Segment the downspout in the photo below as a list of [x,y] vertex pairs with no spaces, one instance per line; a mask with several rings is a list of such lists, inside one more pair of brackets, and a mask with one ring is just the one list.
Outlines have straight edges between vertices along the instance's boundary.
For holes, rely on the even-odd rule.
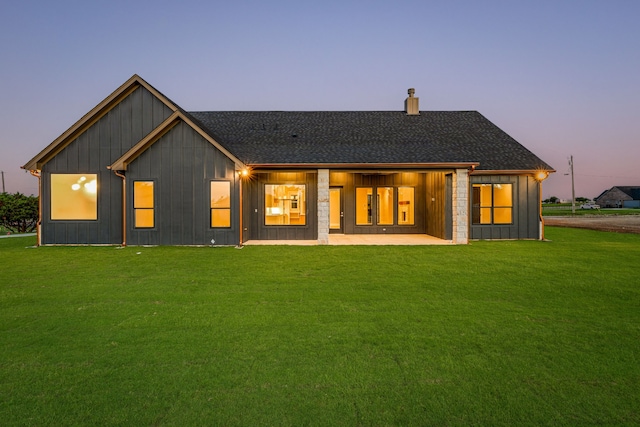
[[126,248],[126,179],[125,175],[118,172],[118,171],[114,170],[115,175],[122,178],[122,246]]
[[241,174],[238,180],[239,182],[239,247],[242,248],[243,244],[243,192],[242,177]]
[[36,245],[41,247],[41,235],[40,231],[42,219],[42,201],[41,174],[36,170],[29,170],[30,174],[38,179],[38,190],[39,194],[38,201],[38,219],[36,225],[37,242]]
[[545,240],[544,235],[544,222],[542,204],[542,181],[538,181],[539,202],[538,207],[539,207],[540,229],[540,240],[543,241]]

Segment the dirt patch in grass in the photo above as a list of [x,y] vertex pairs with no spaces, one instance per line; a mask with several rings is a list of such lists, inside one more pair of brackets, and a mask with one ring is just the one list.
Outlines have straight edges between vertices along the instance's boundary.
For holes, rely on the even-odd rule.
[[569,216],[556,217],[552,216],[544,216],[544,225],[553,226],[592,229],[594,230],[640,234],[640,215],[613,215],[609,216],[577,216],[573,217]]

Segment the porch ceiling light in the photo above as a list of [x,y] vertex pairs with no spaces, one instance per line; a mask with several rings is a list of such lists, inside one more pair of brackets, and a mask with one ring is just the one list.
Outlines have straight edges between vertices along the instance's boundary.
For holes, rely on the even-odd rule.
[[250,170],[247,168],[241,169],[243,170],[238,171],[240,177],[243,178],[248,178],[250,175]]

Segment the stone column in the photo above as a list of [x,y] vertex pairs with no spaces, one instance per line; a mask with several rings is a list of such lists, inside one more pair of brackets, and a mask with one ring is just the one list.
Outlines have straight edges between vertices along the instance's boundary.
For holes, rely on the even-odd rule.
[[453,243],[458,244],[467,244],[469,239],[469,175],[467,169],[457,169],[453,181],[453,198],[452,202],[453,220]]
[[318,244],[325,245],[329,242],[329,169],[318,169],[317,196],[318,228]]

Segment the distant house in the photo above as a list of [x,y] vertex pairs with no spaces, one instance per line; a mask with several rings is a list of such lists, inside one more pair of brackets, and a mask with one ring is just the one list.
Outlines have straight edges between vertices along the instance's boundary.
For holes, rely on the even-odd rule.
[[596,203],[605,208],[618,208],[622,207],[629,208],[640,208],[640,186],[615,186],[610,189],[605,191],[597,197],[595,199]]
[[238,245],[250,240],[314,240],[323,245],[329,242],[331,234],[426,234],[460,245],[471,239],[539,239],[543,235],[540,207],[541,182],[552,168],[476,111],[420,111],[412,89],[402,111],[244,111],[186,112],[136,74],[22,167],[40,179],[41,210],[39,244]]

